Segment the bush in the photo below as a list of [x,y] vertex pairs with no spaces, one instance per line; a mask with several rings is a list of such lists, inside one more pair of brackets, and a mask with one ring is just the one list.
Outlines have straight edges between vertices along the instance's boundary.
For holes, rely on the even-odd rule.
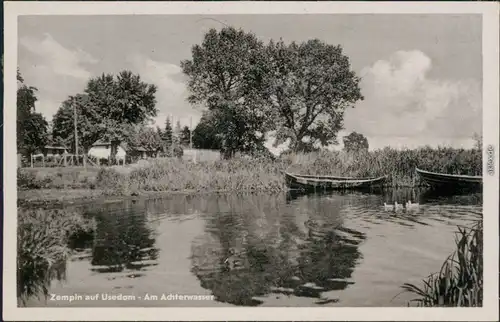
[[40,189],[41,185],[39,181],[37,180],[36,175],[36,174],[30,171],[24,170],[26,169],[17,168],[17,185],[19,189]]
[[70,252],[68,244],[72,234],[79,231],[92,231],[95,227],[95,222],[85,218],[79,213],[62,210],[26,210],[20,209],[18,213],[17,242],[17,297],[23,305],[32,296],[48,296],[48,289],[52,280],[61,280],[65,279],[66,262]]
[[125,193],[128,189],[128,176],[126,173],[122,173],[118,172],[115,168],[102,168],[98,171],[95,182],[95,187],[102,189],[106,192],[119,193]]

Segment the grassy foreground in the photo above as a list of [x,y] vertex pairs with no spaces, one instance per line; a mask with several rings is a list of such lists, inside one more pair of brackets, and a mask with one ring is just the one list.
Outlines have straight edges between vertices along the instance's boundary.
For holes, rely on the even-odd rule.
[[[422,185],[415,173],[415,166],[430,171],[458,174],[480,175],[482,171],[481,151],[460,149],[442,148],[435,149],[425,148],[414,150],[397,150],[386,148],[381,150],[357,154],[350,154],[343,152],[324,151],[307,154],[294,154],[283,156],[275,160],[264,158],[249,159],[245,158],[207,162],[194,163],[177,159],[154,159],[124,167],[86,168],[77,167],[69,168],[24,168],[18,170],[18,183],[19,199],[39,198],[46,200],[51,198],[56,199],[64,195],[69,198],[81,196],[91,198],[102,195],[125,196],[151,192],[173,192],[256,191],[277,192],[285,190],[283,171],[307,174],[350,176],[357,177],[373,177],[388,175],[386,187],[417,187]],[[45,191],[37,194],[32,191]]]
[[95,230],[95,222],[89,219],[85,219],[81,214],[64,210],[34,210],[18,209],[17,246],[17,293],[18,303],[23,306],[30,297],[48,296],[50,284],[53,279],[61,280],[65,279],[66,262],[71,251],[69,247],[72,237],[79,233]]
[[419,296],[411,302],[423,307],[481,307],[483,298],[483,226],[482,221],[478,221],[472,228],[468,229],[460,227],[456,239],[456,251],[449,256],[443,264],[440,271],[427,277],[423,282],[422,288],[412,284],[405,284],[401,287],[406,291]]

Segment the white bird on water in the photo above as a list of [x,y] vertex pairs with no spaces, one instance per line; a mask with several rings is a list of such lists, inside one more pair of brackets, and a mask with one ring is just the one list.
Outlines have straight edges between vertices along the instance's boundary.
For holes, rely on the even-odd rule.
[[419,203],[412,203],[410,199],[406,204],[406,208],[408,209],[417,208],[419,207]]
[[393,210],[396,211],[399,209],[403,209],[403,205],[398,203],[395,201],[394,205],[390,204],[388,204],[384,202],[384,209],[387,211]]

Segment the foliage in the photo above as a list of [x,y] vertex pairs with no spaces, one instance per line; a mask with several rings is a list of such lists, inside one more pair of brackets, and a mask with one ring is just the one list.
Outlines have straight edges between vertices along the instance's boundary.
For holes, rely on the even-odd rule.
[[104,168],[100,170],[96,180],[96,173],[80,168],[65,168],[21,169],[25,171],[45,172],[43,176],[36,176],[34,180],[30,175],[25,175],[26,179],[20,189],[80,188],[103,189],[109,194],[121,195],[135,189],[158,191],[195,190],[199,191],[222,190],[227,188],[272,191],[285,190],[283,171],[307,174],[348,176],[353,177],[375,177],[387,175],[386,187],[418,187],[424,185],[415,173],[415,166],[431,171],[458,174],[480,175],[482,171],[481,152],[475,149],[468,150],[445,148],[434,149],[428,148],[401,151],[388,148],[364,153],[361,158],[357,153],[347,153],[343,151],[322,151],[305,154],[286,154],[275,160],[263,157],[237,158],[225,161],[193,163],[179,159],[167,161],[160,159],[147,165],[148,174],[134,166],[129,168]]
[[180,142],[181,146],[185,146],[186,147],[190,146],[191,140],[191,131],[189,127],[188,126],[184,126],[181,131],[180,136]]
[[475,149],[457,149],[441,147],[437,148],[425,147],[411,150],[399,150],[386,148],[365,153],[361,156],[357,153],[347,153],[343,151],[322,151],[305,154],[293,154],[285,156],[282,159],[289,171],[302,174],[332,175],[354,177],[376,177],[387,175],[386,186],[391,187],[411,187],[422,186],[419,176],[415,174],[415,167],[434,172],[471,175],[482,175],[482,159],[481,152]]
[[366,137],[363,135],[354,131],[353,132],[343,138],[344,148],[347,152],[355,152],[368,151],[369,147],[368,141]]
[[131,149],[144,148],[150,151],[159,151],[162,147],[162,141],[158,131],[152,128],[143,126],[137,126],[133,131],[127,139],[127,143]]
[[164,130],[162,133],[162,138],[164,150],[165,153],[167,149],[168,150],[173,143],[173,131],[171,123],[169,118],[167,117],[165,124]]
[[310,40],[300,44],[293,42],[287,45],[281,40],[276,43],[272,41],[266,46],[252,34],[228,27],[218,32],[213,28],[207,33],[201,45],[197,45],[192,48],[192,59],[181,62],[184,73],[189,77],[188,87],[191,93],[189,101],[194,104],[203,104],[207,106],[211,114],[213,130],[219,138],[221,151],[225,157],[232,157],[237,152],[251,153],[263,145],[267,133],[276,129],[276,146],[291,139],[291,150],[306,152],[314,151],[317,145],[325,146],[337,143],[337,132],[343,128],[344,111],[363,98],[360,92],[359,79],[351,69],[348,57],[343,54],[341,46],[329,45],[316,39]]
[[[78,145],[86,152],[90,149],[95,142],[101,138],[104,129],[100,115],[87,94],[79,94],[69,97],[63,102],[53,118],[53,122],[52,137],[54,141],[61,142],[65,146],[71,146],[73,151],[75,151],[75,131],[74,127],[75,113],[76,111]],[[78,151],[79,155],[83,151]]]
[[225,157],[232,157],[236,152],[248,149],[262,141],[262,136],[257,133],[265,133],[273,121],[263,112],[265,105],[259,94],[263,89],[264,84],[263,80],[264,46],[254,35],[231,27],[227,27],[218,32],[214,28],[207,32],[201,45],[195,45],[192,49],[192,59],[180,62],[183,72],[188,76],[189,102],[195,104],[202,104],[208,107],[214,119],[213,128],[221,143],[221,150]]
[[36,173],[29,171],[27,171],[21,168],[17,168],[17,185],[18,189],[39,189],[42,187],[41,186],[38,182],[36,177]]
[[276,43],[271,41],[266,49],[270,71],[266,78],[265,94],[268,101],[272,105],[278,116],[278,126],[275,145],[279,145],[291,139],[290,148],[295,152],[311,150],[317,144],[325,146],[337,143],[337,132],[343,128],[343,116],[346,109],[353,106],[357,101],[363,99],[359,86],[359,79],[351,69],[348,57],[343,54],[341,45],[335,46],[327,44],[317,39],[313,39],[300,44],[293,42],[287,45],[281,40]]
[[429,307],[438,306],[451,307],[449,306],[472,307],[481,307],[483,298],[483,225],[481,220],[470,229],[460,227],[455,241],[457,249],[454,253],[449,256],[443,264],[439,272],[431,275],[427,279],[423,281],[424,285],[420,287],[407,283],[402,286],[405,291],[413,293],[420,297],[411,301],[420,306]]
[[34,87],[28,86],[24,84],[24,80],[21,75],[18,68],[17,75],[18,84],[17,95],[17,148],[19,152],[26,157],[29,157],[31,154],[43,151],[43,147],[47,144],[47,136],[48,124],[42,114],[35,112],[35,103],[37,99],[35,92],[38,90]]
[[50,283],[53,279],[64,280],[66,271],[66,262],[70,252],[68,245],[72,233],[79,231],[88,231],[93,229],[94,225],[92,221],[84,219],[79,213],[69,213],[65,210],[46,210],[36,209],[32,210],[18,209],[17,242],[17,297],[23,305],[28,299],[35,296],[48,296]]
[[222,146],[221,138],[217,134],[217,130],[213,122],[213,118],[209,114],[205,112],[197,125],[193,131],[193,138],[192,136],[193,143],[193,147],[200,149],[208,149],[221,150]]
[[87,151],[98,139],[111,142],[111,159],[115,160],[118,145],[125,140],[132,133],[137,125],[143,125],[152,117],[156,116],[156,86],[142,81],[140,76],[126,70],[119,73],[116,77],[110,74],[105,74],[89,80],[83,94],[69,97],[62,105],[54,117],[54,127],[53,138],[59,137],[66,142],[74,141],[73,108],[76,107],[77,116],[79,141]]
[[170,159],[154,159],[146,166],[134,169],[128,176],[128,183],[141,190],[148,191],[253,191],[282,191],[282,175],[276,165],[263,159],[234,159],[212,162],[203,162],[193,163],[174,158]]
[[101,168],[98,172],[95,181],[95,186],[100,189],[104,190],[107,193],[113,193],[122,194],[127,192],[128,186],[126,182],[128,178],[127,174],[118,171],[112,167],[110,168]]

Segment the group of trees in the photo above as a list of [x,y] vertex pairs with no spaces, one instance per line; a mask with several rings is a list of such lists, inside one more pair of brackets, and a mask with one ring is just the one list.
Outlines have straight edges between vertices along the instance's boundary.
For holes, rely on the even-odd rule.
[[17,90],[17,147],[18,153],[28,158],[31,154],[33,154],[42,152],[43,147],[47,144],[49,138],[48,127],[48,123],[41,113],[37,113],[35,110],[35,103],[37,100],[36,94],[37,88],[26,85],[20,72],[18,69],[17,74],[18,89]]
[[64,143],[68,146],[72,146],[74,151],[75,131],[72,125],[76,114],[77,122],[77,137],[78,145],[81,150],[76,152],[85,156],[92,145],[99,140],[110,142],[111,148],[111,160],[113,164],[116,159],[117,148],[120,143],[126,142],[132,145],[149,143],[154,142],[155,134],[145,128],[150,119],[157,115],[156,100],[155,95],[157,89],[155,85],[146,83],[141,80],[140,76],[125,70],[115,76],[111,74],[103,74],[88,81],[83,92],[70,97],[64,101],[53,118],[53,129],[52,134],[53,140]]
[[281,40],[265,44],[254,35],[231,27],[226,27],[219,31],[212,29],[205,35],[203,43],[192,47],[192,58],[181,62],[182,71],[188,76],[189,103],[205,105],[207,109],[193,134],[193,142],[197,147],[210,148],[219,148],[226,158],[237,152],[250,152],[260,149],[271,132],[275,133],[275,145],[290,141],[289,149],[295,152],[311,150],[319,146],[337,144],[337,132],[343,128],[344,111],[363,98],[359,86],[359,79],[351,69],[348,57],[343,54],[341,46],[334,46],[315,39],[300,43],[294,42],[287,44]]
[[115,158],[118,145],[123,142],[132,149],[141,147],[151,151],[158,151],[168,154],[173,152],[178,156],[180,148],[189,146],[191,142],[191,132],[188,126],[182,127],[178,121],[174,130],[168,118],[164,129],[150,127],[148,123],[157,113],[155,94],[156,90],[155,85],[144,83],[139,76],[127,71],[123,71],[116,76],[106,74],[89,80],[83,92],[68,97],[60,106],[53,118],[51,128],[43,115],[35,112],[36,93],[37,89],[26,85],[18,70],[17,113],[17,145],[19,153],[29,157],[30,154],[42,152],[46,144],[63,145],[76,152],[75,131],[75,116],[77,121],[76,131],[79,154],[87,155],[88,151],[97,140],[109,141],[111,145],[111,159]]
[[[363,98],[359,86],[359,79],[351,69],[348,57],[343,54],[341,46],[334,46],[315,39],[299,43],[294,42],[287,44],[281,40],[265,44],[254,35],[228,26],[219,31],[212,29],[207,32],[201,45],[195,45],[192,49],[192,58],[181,62],[182,71],[188,76],[189,103],[205,105],[206,109],[201,120],[192,134],[192,144],[198,148],[219,149],[227,159],[237,152],[250,153],[264,150],[264,143],[273,131],[276,145],[289,141],[289,149],[295,152],[310,151],[320,146],[337,144],[337,132],[343,128],[344,111]],[[78,153],[86,155],[91,146],[98,140],[111,142],[111,160],[115,158],[118,145],[122,142],[151,149],[166,151],[174,146],[186,146],[191,144],[190,128],[177,125],[175,130],[168,119],[163,129],[154,129],[147,126],[152,117],[157,116],[156,99],[156,86],[142,81],[140,76],[128,71],[122,71],[117,75],[103,74],[88,81],[83,92],[70,97],[62,103],[53,119],[51,141],[75,148],[74,125],[75,113],[77,120]],[[22,84],[18,90],[18,147],[25,153],[30,153],[46,143],[49,136],[47,123],[40,114],[34,112],[35,93],[36,89]],[[348,145],[364,148],[365,142],[354,136],[343,139]],[[22,79],[18,73],[18,79],[22,83]]]

